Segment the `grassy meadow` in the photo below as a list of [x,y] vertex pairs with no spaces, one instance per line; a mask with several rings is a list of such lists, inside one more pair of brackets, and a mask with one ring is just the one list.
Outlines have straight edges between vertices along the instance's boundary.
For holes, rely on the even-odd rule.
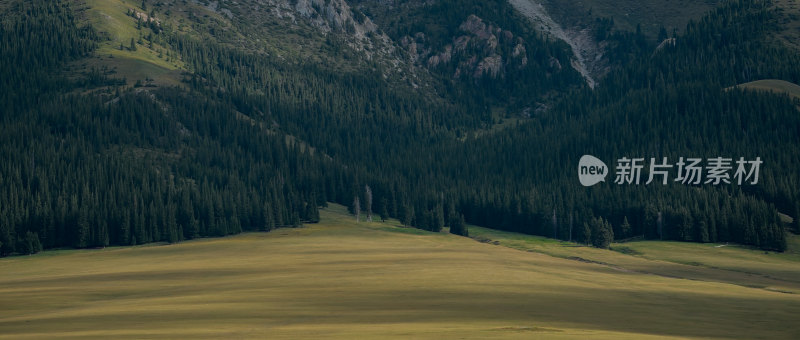
[[470,235],[477,240],[491,244],[501,245],[520,250],[544,254],[556,257],[601,265],[623,271],[674,278],[724,283],[791,294],[800,294],[800,237],[793,235],[789,236],[790,249],[784,253],[766,252],[744,246],[712,243],[694,243],[663,241],[640,241],[612,244],[612,251],[578,245],[574,243],[534,236],[506,232],[471,226]]
[[[153,33],[149,28],[145,27],[140,30],[136,28],[136,19],[126,14],[130,9],[145,15],[149,12],[141,9],[141,1],[129,0],[83,0],[74,2],[73,8],[83,22],[91,24],[94,28],[103,38],[99,44],[94,57],[82,61],[73,67],[78,70],[85,72],[93,68],[110,70],[112,78],[125,78],[129,85],[139,82],[163,86],[180,86],[181,73],[186,67],[180,59],[167,54],[174,53],[170,47],[154,43],[150,49],[150,44],[143,38]],[[177,12],[168,17],[163,13],[158,12],[156,19],[163,25],[170,25],[177,28],[184,29],[182,12]],[[136,50],[130,50],[130,42],[132,38],[136,44]]]
[[0,339],[215,338],[468,338],[639,339],[684,338],[800,338],[796,320],[800,310],[797,279],[800,267],[796,253],[770,254],[737,247],[660,242],[631,242],[614,246],[629,248],[624,252],[593,249],[568,243],[472,227],[474,239],[397,227],[397,222],[356,223],[341,205],[321,210],[322,224],[168,245],[153,245],[86,250],[49,251],[36,255],[0,259]]
[[738,85],[738,87],[750,90],[771,92],[781,94],[786,94],[795,99],[800,99],[800,86],[796,84],[778,79],[763,79]]

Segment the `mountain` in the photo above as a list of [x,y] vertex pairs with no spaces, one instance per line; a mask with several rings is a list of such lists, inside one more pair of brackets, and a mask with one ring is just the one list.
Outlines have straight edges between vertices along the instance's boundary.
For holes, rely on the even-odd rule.
[[[29,253],[45,248],[106,246],[180,240],[297,225],[318,220],[318,207],[335,202],[394,217],[419,228],[435,230],[460,221],[496,228],[560,238],[587,237],[580,227],[602,217],[617,239],[640,237],[702,242],[737,242],[772,250],[784,250],[787,229],[778,212],[798,218],[800,207],[798,184],[800,123],[797,100],[783,94],[736,86],[766,78],[800,84],[800,61],[792,39],[798,10],[788,3],[750,0],[700,3],[623,3],[615,7],[599,0],[576,4],[522,0],[460,1],[273,0],[255,1],[10,0],[2,3],[0,93],[2,128],[0,150],[6,161],[0,168],[0,254]],[[575,179],[576,163],[586,153],[613,163],[623,157],[667,158],[674,163],[681,157],[763,159],[759,183],[752,185],[618,185],[612,181],[587,189]]]

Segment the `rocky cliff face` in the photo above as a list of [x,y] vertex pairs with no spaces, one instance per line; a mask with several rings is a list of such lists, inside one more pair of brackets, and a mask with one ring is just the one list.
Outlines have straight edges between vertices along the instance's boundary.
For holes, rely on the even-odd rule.
[[[276,40],[284,37],[277,35],[274,29],[268,30],[263,29],[272,25],[283,27],[286,33],[300,33],[300,38],[307,38],[316,34],[324,36],[334,35],[356,51],[364,53],[367,58],[371,59],[377,52],[386,55],[393,53],[395,45],[379,28],[371,19],[359,11],[354,9],[344,0],[261,0],[239,1],[202,1],[194,0],[195,3],[202,5],[208,10],[224,15],[229,20],[242,23],[247,29],[240,32],[243,36],[252,35],[260,40],[264,37],[270,35],[263,32],[252,32],[260,29],[275,36]],[[294,42],[298,45],[303,45],[303,40],[294,38]],[[306,28],[313,28],[313,33],[309,32]]]
[[596,82],[596,78],[606,72],[604,65],[603,54],[603,48],[592,38],[589,29],[566,29],[552,19],[543,6],[538,2],[531,0],[509,0],[509,3],[512,5],[533,24],[536,29],[556,39],[562,40],[568,44],[572,50],[574,56],[570,64],[576,71],[580,72],[589,86],[593,88]]
[[209,38],[249,50],[256,51],[293,63],[313,63],[335,69],[362,70],[366,68],[382,70],[384,77],[416,87],[422,86],[426,83],[419,67],[410,62],[395,42],[368,16],[345,0],[226,0],[220,1],[192,0],[181,7],[182,0],[166,0],[166,5],[161,7],[190,16],[192,30],[211,32]]
[[453,36],[450,43],[442,47],[432,46],[423,32],[418,32],[413,36],[406,36],[400,41],[400,45],[406,50],[411,61],[431,69],[441,67],[452,70],[452,78],[470,77],[475,79],[485,77],[497,78],[501,77],[507,72],[525,67],[528,63],[526,41],[522,38],[509,31],[487,22],[475,15],[469,15],[459,27],[459,35]]
[[[258,50],[288,62],[310,62],[334,69],[358,72],[367,69],[381,72],[384,78],[398,86],[414,88],[434,95],[443,88],[442,78],[466,84],[481,80],[514,79],[504,85],[510,90],[518,87],[512,83],[536,78],[561,77],[562,65],[569,67],[569,59],[554,51],[561,47],[541,46],[543,41],[531,33],[522,17],[514,17],[513,8],[506,3],[493,3],[491,11],[472,3],[454,12],[447,8],[456,3],[439,0],[412,0],[406,1],[384,0],[267,0],[210,1],[194,0],[194,4],[217,14],[208,19],[209,24],[217,25],[212,31],[224,36],[223,42],[240,41],[241,46],[250,50]],[[206,16],[204,12],[193,15],[202,22]],[[498,7],[507,6],[505,12],[492,10]],[[496,91],[497,96],[507,96],[501,91]]]

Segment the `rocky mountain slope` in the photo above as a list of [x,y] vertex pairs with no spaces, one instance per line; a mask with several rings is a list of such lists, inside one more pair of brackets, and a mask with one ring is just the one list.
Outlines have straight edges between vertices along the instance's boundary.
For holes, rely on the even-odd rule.
[[573,28],[565,29],[559,24],[554,21],[543,6],[533,0],[508,0],[517,10],[528,18],[534,27],[556,39],[562,40],[569,45],[574,56],[570,64],[574,68],[583,76],[589,87],[594,88],[596,82],[595,78],[600,75],[599,64],[602,58],[602,48],[590,36],[589,29],[581,29]]

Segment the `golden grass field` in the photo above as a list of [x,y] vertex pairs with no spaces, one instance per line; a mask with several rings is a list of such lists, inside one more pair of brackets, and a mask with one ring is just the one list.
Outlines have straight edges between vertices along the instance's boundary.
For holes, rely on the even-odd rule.
[[[305,227],[186,242],[178,244],[84,250],[51,251],[36,255],[0,259],[0,339],[219,338],[343,338],[480,338],[627,339],[685,338],[800,339],[800,295],[793,293],[800,268],[794,254],[766,254],[742,248],[653,242],[616,245],[637,248],[643,255],[634,256],[538,238],[473,228],[473,233],[488,243],[442,233],[435,234],[393,226],[397,223],[357,223],[338,205],[322,210],[323,223]],[[649,263],[652,269],[664,265],[711,271],[707,277],[688,279],[641,271]],[[778,285],[756,285],[718,282],[714,279],[728,272],[727,281],[736,281],[747,270],[754,278],[765,258],[765,270]],[[572,252],[585,261],[546,255],[541,252]],[[691,265],[678,263],[694,252],[699,258]],[[740,271],[726,270],[726,266],[746,268]],[[778,286],[786,293],[769,289]],[[528,251],[510,248],[526,246]]]

